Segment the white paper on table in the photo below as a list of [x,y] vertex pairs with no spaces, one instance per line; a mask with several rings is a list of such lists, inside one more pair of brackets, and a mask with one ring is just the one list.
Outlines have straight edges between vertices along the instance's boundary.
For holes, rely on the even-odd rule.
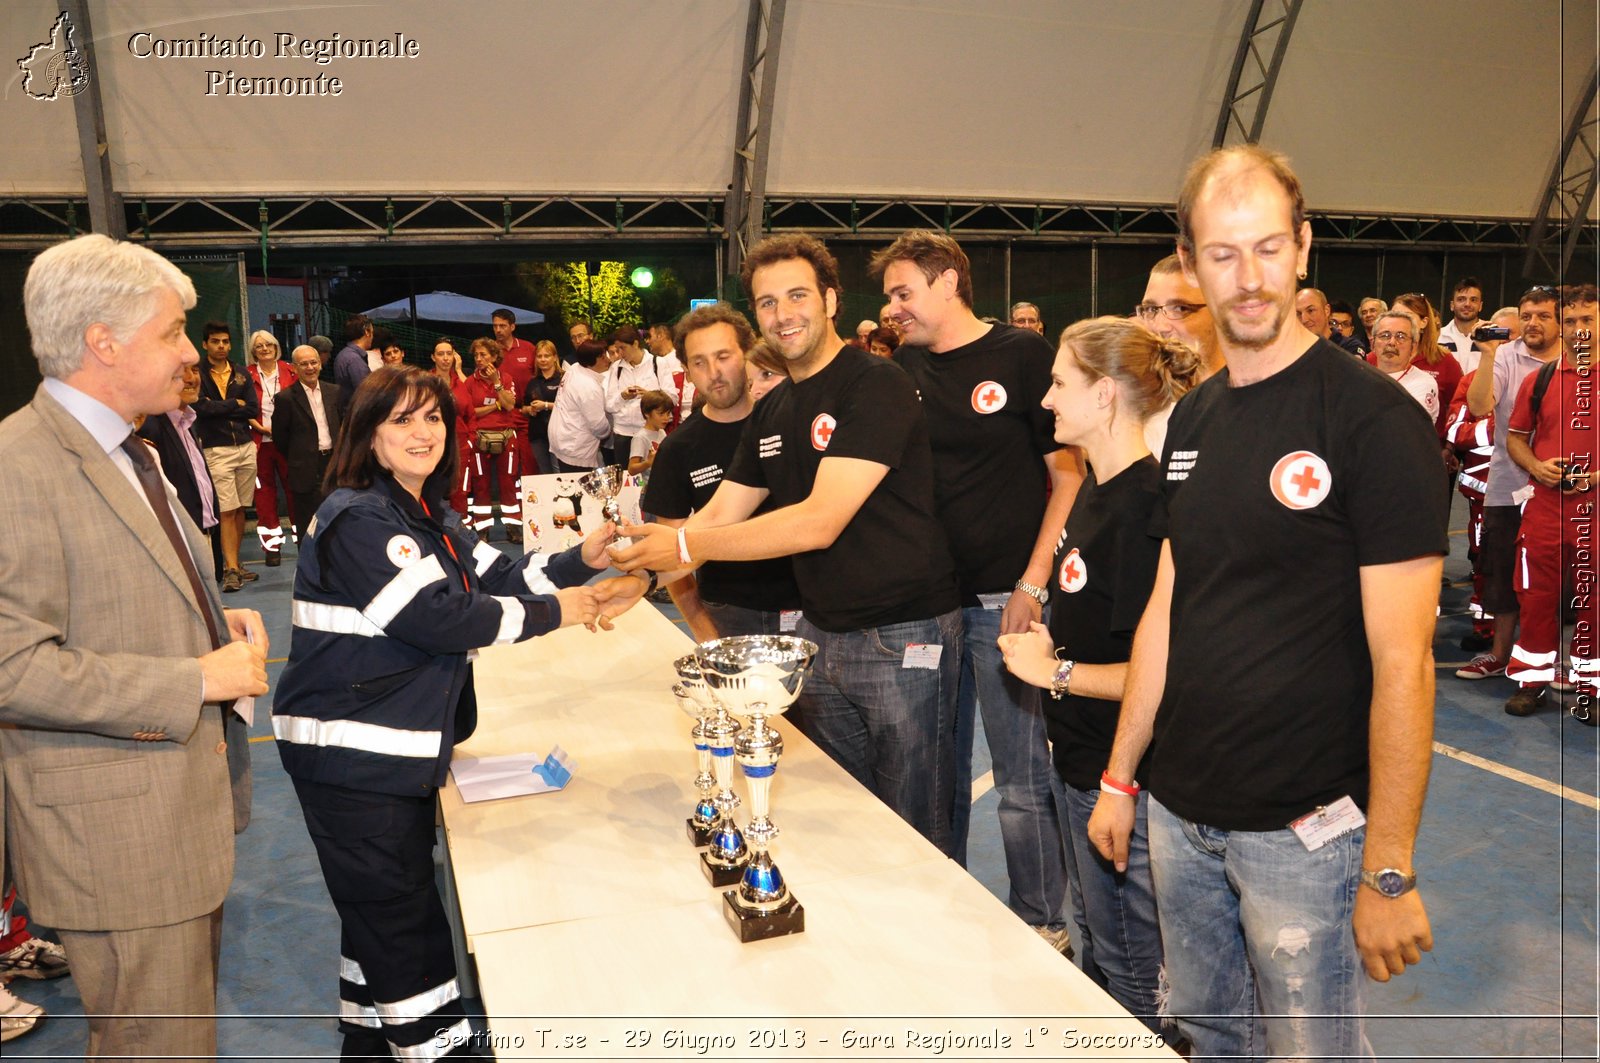
[[[547,756],[531,753],[478,757],[459,756],[452,761],[451,772],[464,803],[551,792],[562,789],[575,768],[575,761],[558,746]],[[556,761],[566,772],[541,772],[535,769]]]

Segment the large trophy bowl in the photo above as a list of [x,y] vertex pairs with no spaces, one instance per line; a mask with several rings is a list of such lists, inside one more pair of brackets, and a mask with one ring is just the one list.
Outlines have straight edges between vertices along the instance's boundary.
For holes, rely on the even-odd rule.
[[779,832],[769,815],[771,782],[783,749],[782,735],[768,725],[768,717],[784,713],[800,694],[805,674],[818,650],[815,644],[793,636],[739,636],[702,643],[696,650],[703,678],[716,700],[733,715],[749,718],[751,727],[736,734],[733,751],[748,785],[753,818],[745,834],[751,850],[737,888],[724,893],[724,915],[744,943],[804,931],[804,912],[770,855],[770,844]]
[[733,788],[734,744],[741,727],[713,695],[703,676],[696,654],[691,653],[678,659],[673,665],[680,679],[673,692],[684,691],[678,702],[685,712],[691,711],[685,701],[694,705],[697,723],[691,730],[703,776],[709,766],[712,785],[706,786],[698,774],[695,781],[699,794],[694,811],[685,823],[691,842],[707,849],[701,855],[701,869],[713,887],[723,888],[739,881],[749,857],[746,841],[732,814],[741,802]]
[[611,465],[597,468],[582,475],[578,482],[580,489],[600,501],[603,516],[606,521],[621,526],[620,502],[618,496],[621,490],[623,481],[623,467],[618,465]]
[[704,682],[695,657],[691,653],[674,662],[680,681],[672,687],[679,708],[695,721],[691,729],[691,736],[696,751],[698,771],[692,782],[698,794],[693,810],[685,822],[687,835],[695,847],[702,848],[709,844],[719,816],[715,798],[716,778],[712,770],[712,754],[706,739],[706,726],[719,711]]

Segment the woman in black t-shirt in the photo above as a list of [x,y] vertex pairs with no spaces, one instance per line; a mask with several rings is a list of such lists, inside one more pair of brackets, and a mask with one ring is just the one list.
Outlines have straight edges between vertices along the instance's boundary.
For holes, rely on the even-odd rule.
[[1113,780],[1103,774],[1114,736],[1133,633],[1153,586],[1161,544],[1145,531],[1161,485],[1161,471],[1144,441],[1145,420],[1195,386],[1202,366],[1195,352],[1175,340],[1163,340],[1134,321],[1107,317],[1079,322],[1064,331],[1043,405],[1055,414],[1055,441],[1082,447],[1090,467],[1058,542],[1051,585],[1049,627],[1034,622],[1029,632],[999,637],[1007,668],[1017,677],[1052,694],[1044,703],[1053,761],[1067,792],[1067,863],[1080,909],[1075,911],[1083,969],[1133,1014],[1159,1033],[1156,993],[1162,956],[1145,827],[1146,797],[1137,794],[1137,817],[1126,872],[1120,873],[1097,853],[1087,836],[1087,822],[1102,788],[1136,792],[1134,780]]
[[535,370],[521,398],[522,408],[528,419],[528,441],[538,467],[528,473],[550,473],[556,471],[551,460],[548,440],[550,419],[563,374],[554,342],[542,340],[536,345]]

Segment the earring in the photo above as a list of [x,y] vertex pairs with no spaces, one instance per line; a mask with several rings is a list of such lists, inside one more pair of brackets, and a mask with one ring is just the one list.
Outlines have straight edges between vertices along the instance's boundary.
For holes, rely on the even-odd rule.
[[1298,279],[1303,281],[1307,279],[1308,273],[1304,270],[1300,270],[1297,274]]

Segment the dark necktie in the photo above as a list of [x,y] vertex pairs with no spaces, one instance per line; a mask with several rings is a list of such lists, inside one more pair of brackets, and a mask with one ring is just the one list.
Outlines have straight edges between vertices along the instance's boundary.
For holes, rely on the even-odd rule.
[[221,648],[225,643],[219,618],[213,614],[213,607],[205,591],[187,544],[177,524],[167,499],[164,482],[147,445],[135,434],[130,433],[120,446],[132,461],[141,486],[186,575],[209,632],[213,649]]

